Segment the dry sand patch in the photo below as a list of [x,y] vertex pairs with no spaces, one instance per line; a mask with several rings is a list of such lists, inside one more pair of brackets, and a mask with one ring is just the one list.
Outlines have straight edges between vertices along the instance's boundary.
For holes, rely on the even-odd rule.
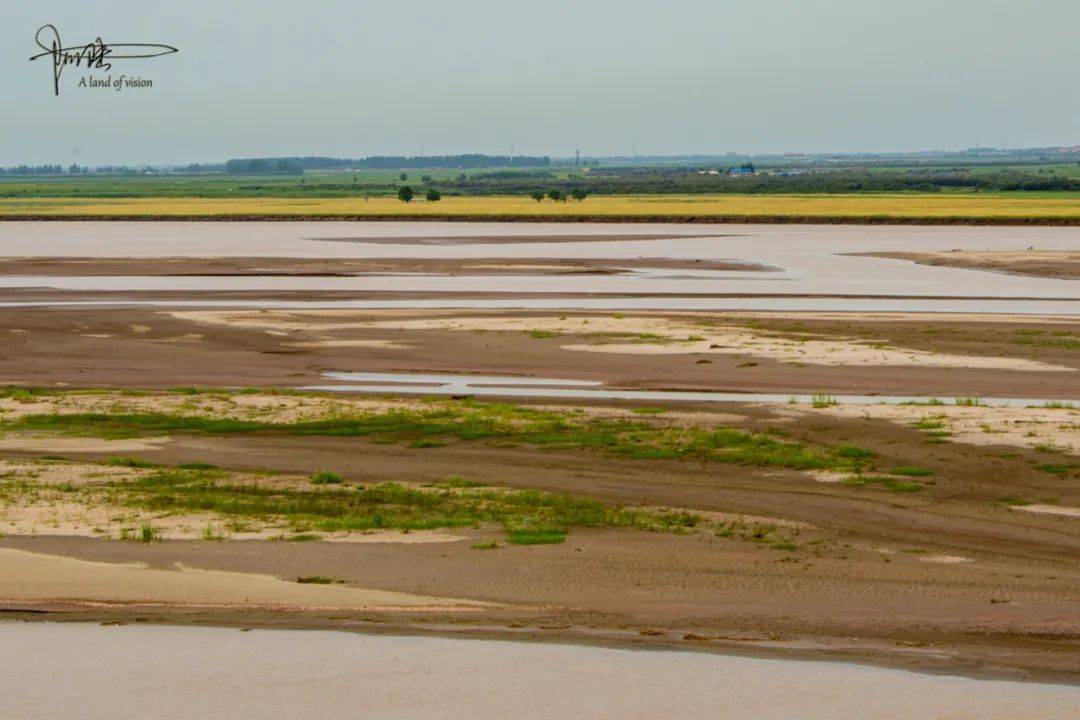
[[926,421],[942,423],[941,431],[950,433],[950,440],[975,445],[1006,445],[1034,449],[1041,448],[1072,455],[1080,454],[1080,410],[1039,407],[1026,408],[946,405],[845,405],[841,404],[822,408],[789,405],[777,406],[774,411],[779,415],[798,419],[814,413],[823,413],[841,417],[854,418],[882,419],[909,426]]
[[284,343],[285,346],[306,348],[323,347],[362,347],[380,349],[411,349],[416,346],[389,340],[377,339],[325,339],[321,340],[300,342],[290,342]]
[[36,452],[43,454],[58,454],[74,452],[134,453],[157,450],[172,441],[167,437],[158,437],[111,440],[95,438],[35,437],[20,434],[0,437],[0,451]]
[[153,569],[142,566],[109,564],[0,548],[0,575],[5,579],[0,594],[0,602],[13,603],[42,602],[57,603],[130,604],[249,609],[256,608],[294,609],[409,610],[476,610],[497,605],[492,603],[332,585],[300,584],[265,575],[192,569],[180,566],[174,570]]
[[[572,351],[648,355],[695,354],[746,355],[789,363],[837,366],[904,366],[1018,370],[1023,371],[1072,371],[1072,368],[1027,359],[946,354],[893,347],[852,338],[825,338],[808,334],[792,335],[737,326],[655,317],[606,316],[480,317],[431,318],[368,322],[365,327],[384,329],[461,331],[536,332],[572,336],[590,336],[597,342],[564,344],[561,348]],[[319,329],[329,329],[321,323]]]
[[1056,515],[1065,517],[1080,518],[1080,508],[1070,507],[1064,507],[1046,504],[1032,504],[1028,505],[1011,506],[1015,510],[1039,514]]
[[1080,279],[1080,252],[1074,251],[1042,250],[1031,249],[1014,251],[962,250],[957,249],[943,252],[902,252],[856,253],[856,255],[907,260],[924,265],[961,268],[1037,277],[1049,277],[1063,279]]

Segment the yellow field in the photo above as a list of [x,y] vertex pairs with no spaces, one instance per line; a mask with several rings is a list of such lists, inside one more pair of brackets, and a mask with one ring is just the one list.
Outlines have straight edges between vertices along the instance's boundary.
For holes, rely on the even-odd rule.
[[582,202],[538,202],[522,197],[446,197],[440,202],[415,201],[407,204],[392,198],[355,199],[351,198],[304,199],[276,198],[207,199],[197,198],[78,199],[0,199],[0,216],[171,217],[255,216],[306,217],[345,216],[351,217],[428,216],[529,219],[551,217],[611,219],[620,218],[729,219],[853,221],[894,219],[899,221],[1080,222],[1080,197],[1060,196],[961,195],[929,194],[925,195],[697,195],[594,196]]

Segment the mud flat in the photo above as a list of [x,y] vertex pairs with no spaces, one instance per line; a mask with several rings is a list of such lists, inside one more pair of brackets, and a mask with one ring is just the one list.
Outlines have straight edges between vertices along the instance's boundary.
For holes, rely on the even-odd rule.
[[476,374],[526,378],[561,378],[602,383],[605,390],[744,392],[777,394],[896,395],[954,398],[986,396],[1064,400],[1080,398],[1080,328],[1075,320],[1067,317],[844,314],[826,316],[713,312],[681,313],[488,310],[368,310],[358,309],[282,310],[51,306],[2,309],[4,351],[0,356],[0,382],[14,385],[157,388],[193,385],[299,387],[327,384],[323,372]]

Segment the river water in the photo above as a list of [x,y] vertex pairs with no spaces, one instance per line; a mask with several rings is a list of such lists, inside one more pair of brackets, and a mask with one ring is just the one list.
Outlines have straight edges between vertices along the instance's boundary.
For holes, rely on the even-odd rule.
[[[182,277],[135,276],[69,277],[0,276],[0,288],[44,287],[75,291],[182,291],[195,300],[211,291],[349,291],[358,292],[629,294],[653,297],[600,300],[611,308],[853,310],[1011,312],[1079,314],[1080,281],[1026,277],[962,269],[925,266],[899,260],[850,256],[855,252],[970,250],[1080,250],[1080,228],[910,227],[762,225],[733,226],[500,223],[267,223],[127,222],[55,223],[0,223],[0,257],[288,257],[293,258],[554,259],[605,258],[617,266],[619,259],[659,258],[725,260],[768,265],[777,272],[641,270],[624,275],[518,276],[483,276],[404,273],[337,277]],[[529,238],[572,236],[574,242],[528,242]],[[555,300],[558,307],[588,307],[579,300]],[[667,235],[660,239],[625,239],[637,235]],[[543,307],[530,301],[517,301],[516,307]],[[443,306],[466,307],[459,300],[447,300]],[[732,298],[701,297],[716,294],[740,296]],[[805,298],[826,295],[848,298]],[[396,306],[414,306],[405,299]],[[605,235],[622,238],[603,241]]]
[[156,626],[118,626],[0,622],[0,719],[107,720],[216,718],[232,720],[316,720],[322,718],[520,720],[582,719],[643,720],[882,720],[893,717],[908,720],[1074,720],[1080,716],[1080,687],[927,675],[850,664],[754,658],[671,651],[640,651],[566,645],[424,637],[376,636],[329,631],[278,631]]
[[[932,398],[924,396],[852,395],[830,395],[826,398],[816,398],[812,395],[798,394],[603,389],[599,381],[449,374],[341,372],[331,371],[322,373],[325,378],[349,383],[305,386],[298,389],[323,391],[423,395],[471,395],[476,396],[581,399],[613,399],[643,402],[722,402],[785,404],[808,404],[824,401],[847,405],[910,404],[939,404],[947,401],[960,402],[955,398]],[[979,397],[979,404],[992,407],[1043,407],[1048,401],[1044,399]],[[1080,401],[1060,397],[1057,401],[1080,408]]]

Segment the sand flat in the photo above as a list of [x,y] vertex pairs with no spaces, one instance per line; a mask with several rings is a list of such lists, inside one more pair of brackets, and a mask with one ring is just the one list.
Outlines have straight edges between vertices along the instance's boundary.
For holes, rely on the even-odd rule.
[[0,603],[72,603],[137,604],[209,607],[327,609],[339,608],[356,610],[401,609],[420,611],[429,608],[469,610],[490,606],[490,603],[332,585],[299,584],[272,577],[253,574],[189,569],[164,570],[138,566],[95,562],[0,548],[0,576],[4,579],[0,591]]

